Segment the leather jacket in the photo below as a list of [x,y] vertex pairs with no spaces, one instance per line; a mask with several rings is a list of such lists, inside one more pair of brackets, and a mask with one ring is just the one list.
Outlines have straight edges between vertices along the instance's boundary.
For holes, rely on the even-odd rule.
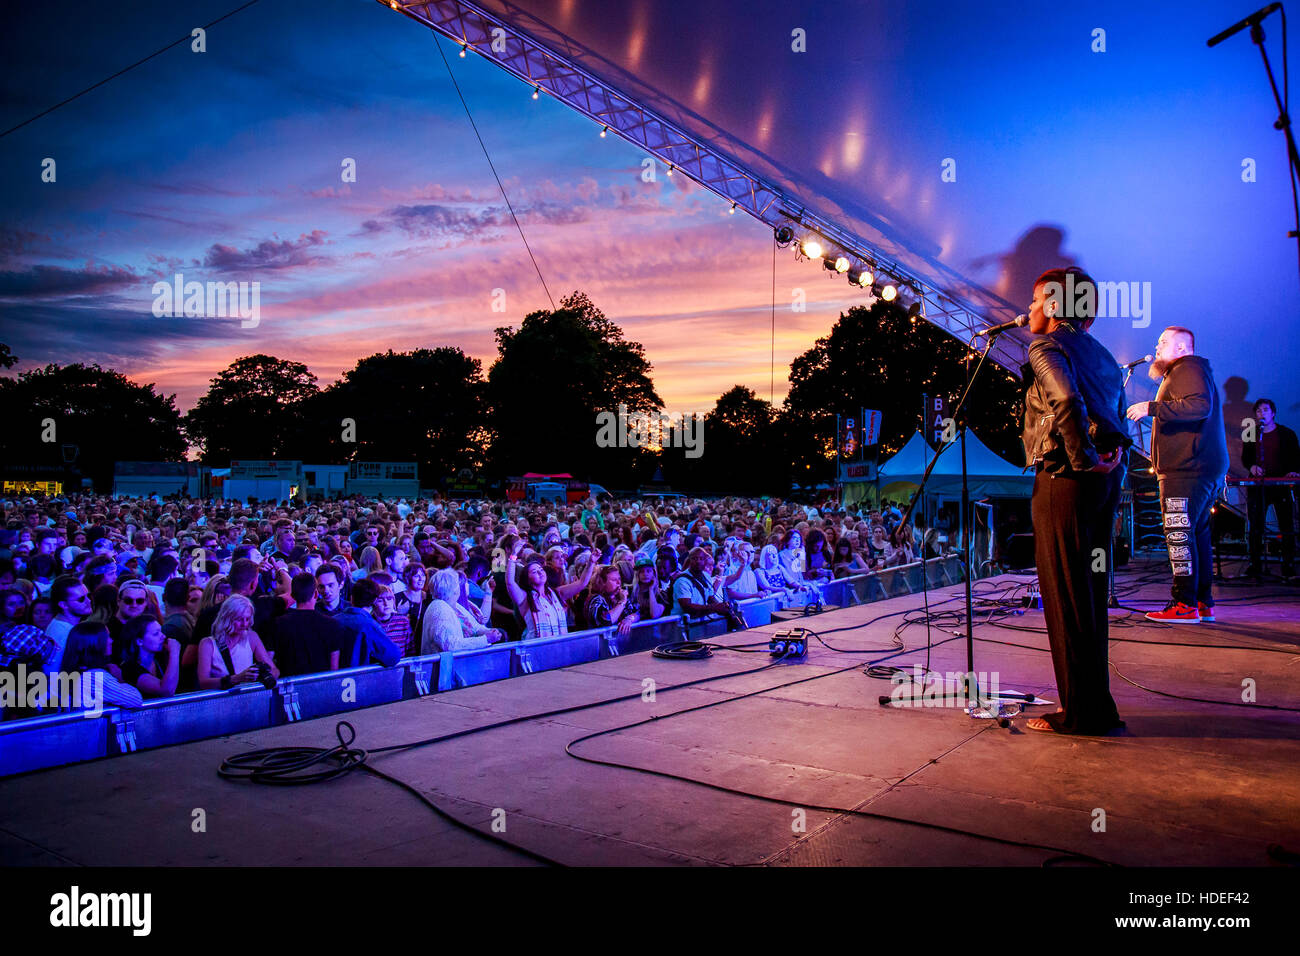
[[1133,445],[1124,425],[1122,375],[1112,354],[1091,335],[1065,321],[1054,331],[1034,338],[1029,347],[1029,361],[1022,369],[1026,383],[1023,441],[1028,467],[1038,464],[1049,473],[1084,473],[1099,463],[1101,454]]

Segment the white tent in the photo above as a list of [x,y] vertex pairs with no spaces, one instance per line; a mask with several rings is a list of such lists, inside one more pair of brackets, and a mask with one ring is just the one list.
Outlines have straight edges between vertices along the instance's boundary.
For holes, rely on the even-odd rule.
[[[988,497],[1028,497],[1032,495],[1034,476],[1003,459],[985,446],[971,429],[967,431],[966,450],[969,494],[972,502]],[[881,487],[892,484],[918,484],[935,453],[918,430],[900,451],[879,466],[879,481]],[[959,442],[955,442],[940,453],[925,492],[943,498],[959,498],[961,489],[961,451]]]

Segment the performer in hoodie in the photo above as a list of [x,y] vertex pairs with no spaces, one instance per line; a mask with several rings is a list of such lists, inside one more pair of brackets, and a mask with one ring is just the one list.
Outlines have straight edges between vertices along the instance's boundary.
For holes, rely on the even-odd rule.
[[1151,459],[1159,482],[1163,527],[1173,573],[1172,598],[1166,609],[1145,614],[1149,620],[1193,624],[1214,621],[1210,509],[1227,475],[1228,463],[1225,429],[1218,392],[1208,360],[1194,354],[1194,334],[1184,327],[1171,326],[1162,333],[1148,374],[1160,383],[1155,400],[1130,405],[1126,416],[1135,421],[1148,416],[1152,418]]

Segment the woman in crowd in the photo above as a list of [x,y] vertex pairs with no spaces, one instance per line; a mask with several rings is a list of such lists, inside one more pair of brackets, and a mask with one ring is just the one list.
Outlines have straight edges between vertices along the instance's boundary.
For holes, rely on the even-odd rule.
[[396,612],[407,616],[413,630],[417,634],[422,633],[422,618],[427,602],[428,572],[422,564],[412,561],[402,572],[403,582],[405,587],[401,593],[397,595]]
[[[635,611],[628,611],[629,597],[618,568],[612,565],[603,565],[596,571],[584,596],[580,621],[582,628],[599,628],[622,624],[626,616],[628,629],[633,622],[632,617]],[[626,627],[621,633],[626,633]]]
[[382,559],[378,549],[367,545],[361,552],[357,568],[351,573],[352,581],[367,577],[382,569]]
[[867,572],[871,570],[870,566],[854,548],[853,539],[846,535],[840,538],[835,550],[833,564],[833,570],[835,578],[840,578]]
[[[547,586],[546,570],[540,555],[532,555],[525,563],[521,572],[518,565],[518,553],[523,543],[518,541],[507,558],[505,582],[515,607],[519,608],[524,621],[523,639],[560,636],[568,633],[567,614],[563,601],[553,589]],[[589,567],[583,587],[590,578]]]
[[889,537],[883,524],[877,524],[872,527],[871,545],[879,568],[888,568],[903,564],[906,559],[906,554],[896,547]]
[[486,647],[503,639],[505,635],[501,629],[484,627],[467,632],[463,616],[456,610],[461,586],[460,577],[455,570],[448,568],[434,572],[430,584],[431,600],[425,613],[421,642],[421,654],[432,654]]
[[121,667],[121,677],[124,682],[133,686],[146,698],[162,698],[175,696],[180,677],[181,647],[179,640],[164,637],[162,625],[153,618],[141,616],[133,619],[123,626],[121,635],[124,657]]
[[659,579],[654,559],[647,555],[641,555],[635,559],[634,575],[630,601],[637,607],[638,614],[641,620],[650,620],[665,616],[671,603],[671,592],[665,590]]
[[230,586],[227,576],[223,574],[218,574],[211,577],[204,589],[199,608],[199,614],[211,607],[218,606],[230,596]]
[[787,580],[798,581],[805,580],[805,573],[807,567],[805,550],[803,544],[803,535],[797,528],[793,528],[785,536],[778,556],[782,570]]
[[815,586],[804,580],[801,575],[797,578],[786,573],[775,545],[768,544],[762,549],[756,574],[760,586],[769,591],[783,593],[787,604],[801,606],[816,598],[817,591]]
[[[85,621],[73,626],[68,633],[61,669],[69,673],[76,672],[81,674],[82,688],[86,687],[86,681],[93,681],[97,697],[103,706],[138,707],[144,703],[140,691],[120,680],[120,671],[112,662],[113,639],[104,623]],[[82,694],[83,702],[88,695],[84,689]]]
[[820,529],[814,528],[809,533],[807,539],[805,559],[806,566],[805,577],[810,580],[820,581],[829,579],[833,576],[831,567],[833,558],[833,552],[828,543],[826,535]]
[[240,684],[258,680],[258,663],[265,665],[273,676],[278,678],[279,673],[259,636],[252,629],[254,613],[252,602],[244,596],[236,594],[228,597],[221,604],[212,628],[212,634],[200,641],[198,653],[198,681],[201,690],[224,689]]

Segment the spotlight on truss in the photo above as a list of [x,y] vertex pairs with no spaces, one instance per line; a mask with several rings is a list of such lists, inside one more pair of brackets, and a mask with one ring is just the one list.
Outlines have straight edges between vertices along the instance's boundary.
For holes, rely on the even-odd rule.
[[862,288],[870,288],[874,279],[874,275],[869,267],[864,266],[861,270],[850,270],[848,273],[848,281],[852,284],[860,286]]
[[804,240],[802,244],[802,251],[804,255],[810,259],[820,259],[823,254],[823,248],[820,242],[815,239],[812,238]]

